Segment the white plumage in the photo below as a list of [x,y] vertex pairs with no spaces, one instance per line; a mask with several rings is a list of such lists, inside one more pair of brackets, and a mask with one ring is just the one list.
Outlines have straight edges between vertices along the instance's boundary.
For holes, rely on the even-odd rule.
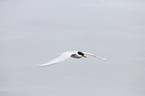
[[89,55],[97,58],[104,61],[108,60],[105,58],[101,58],[91,53],[86,52],[74,51],[68,51],[63,53],[62,53],[59,57],[52,60],[45,64],[41,64],[37,66],[43,67],[47,66],[61,62],[71,57],[74,58],[79,59],[83,57],[87,58],[86,57],[85,55]]

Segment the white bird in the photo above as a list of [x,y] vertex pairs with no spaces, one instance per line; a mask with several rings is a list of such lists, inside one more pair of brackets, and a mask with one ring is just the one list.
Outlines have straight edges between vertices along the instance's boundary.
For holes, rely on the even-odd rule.
[[45,64],[36,65],[42,67],[43,67],[47,66],[61,62],[71,57],[74,58],[79,59],[83,57],[88,58],[84,55],[89,55],[97,58],[104,61],[109,60],[106,58],[101,58],[91,53],[78,51],[68,51],[63,53],[57,58],[52,60]]

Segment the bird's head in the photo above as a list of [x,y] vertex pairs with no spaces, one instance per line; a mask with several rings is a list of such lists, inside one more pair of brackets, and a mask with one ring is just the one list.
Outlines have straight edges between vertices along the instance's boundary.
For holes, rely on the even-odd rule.
[[81,52],[81,51],[77,51],[79,52],[77,53],[83,57],[88,58],[84,55],[85,54]]

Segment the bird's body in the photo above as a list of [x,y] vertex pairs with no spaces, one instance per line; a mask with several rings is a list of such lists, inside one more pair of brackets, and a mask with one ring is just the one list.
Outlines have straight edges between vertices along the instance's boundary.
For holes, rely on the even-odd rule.
[[82,58],[82,55],[80,55],[79,56],[78,51],[69,51],[69,53],[72,53],[71,56],[73,58],[79,59]]
[[72,54],[71,57],[74,58],[78,59],[82,58],[82,57],[76,54]]
[[108,59],[102,58],[101,58],[91,53],[84,52],[78,51],[68,51],[63,53],[59,56],[59,57],[52,60],[45,64],[43,64],[37,65],[41,67],[47,66],[61,62],[71,57],[74,58],[79,59],[83,57],[87,58],[86,57],[85,55],[89,55],[97,58],[101,60],[105,61]]

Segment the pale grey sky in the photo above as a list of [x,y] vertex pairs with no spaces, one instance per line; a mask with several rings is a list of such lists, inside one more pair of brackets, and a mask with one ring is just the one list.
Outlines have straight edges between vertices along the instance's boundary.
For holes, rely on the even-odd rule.
[[[100,96],[144,96],[145,94],[145,56],[145,7],[145,0],[113,0],[109,1],[105,0],[101,1],[97,0],[1,0],[0,3],[0,74],[0,95],[5,96],[54,96]],[[59,53],[64,52],[70,50],[78,50],[91,52],[102,57],[108,57],[110,61],[103,62],[91,57],[79,60],[71,59],[56,65],[44,68],[35,67],[36,64],[45,63],[52,59],[57,57]]]

